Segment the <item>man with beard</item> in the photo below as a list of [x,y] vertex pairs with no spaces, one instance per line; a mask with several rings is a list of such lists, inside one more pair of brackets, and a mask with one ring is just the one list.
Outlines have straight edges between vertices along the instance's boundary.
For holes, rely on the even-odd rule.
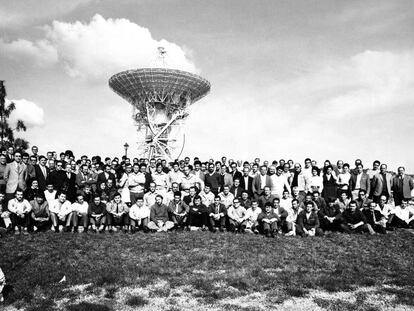
[[169,230],[174,227],[174,223],[171,221],[169,221],[168,212],[168,207],[164,204],[163,203],[163,197],[160,195],[156,195],[155,200],[155,204],[151,206],[150,211],[150,221],[148,224],[148,228],[153,231],[160,232],[165,232]]

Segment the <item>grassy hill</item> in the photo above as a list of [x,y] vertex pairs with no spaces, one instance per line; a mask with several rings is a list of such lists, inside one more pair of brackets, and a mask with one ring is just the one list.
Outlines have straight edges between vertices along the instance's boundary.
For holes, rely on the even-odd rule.
[[[121,233],[109,234],[95,234],[47,233],[24,236],[11,236],[0,240],[0,264],[14,290],[4,304],[3,309],[91,311],[100,310],[274,310],[393,310],[414,308],[414,236],[411,231],[400,230],[384,236],[378,236],[333,234],[323,238],[278,237],[271,239],[253,235],[236,235],[229,233],[191,232],[129,235]],[[66,281],[58,283],[65,275]]]

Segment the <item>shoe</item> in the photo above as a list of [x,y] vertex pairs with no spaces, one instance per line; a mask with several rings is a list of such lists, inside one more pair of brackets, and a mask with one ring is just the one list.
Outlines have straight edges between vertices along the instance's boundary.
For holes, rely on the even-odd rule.
[[26,228],[24,228],[23,233],[24,235],[28,235],[29,233],[28,234],[28,229]]

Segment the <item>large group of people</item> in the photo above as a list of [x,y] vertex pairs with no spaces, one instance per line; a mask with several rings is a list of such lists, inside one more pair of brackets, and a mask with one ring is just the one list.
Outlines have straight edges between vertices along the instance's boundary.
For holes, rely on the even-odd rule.
[[32,146],[31,154],[10,148],[0,150],[0,226],[2,234],[26,234],[51,230],[58,232],[107,232],[122,231],[126,233],[145,232],[159,232],[177,230],[225,232],[262,234],[270,238],[278,235],[321,236],[332,232],[382,234],[397,228],[414,228],[414,209],[411,201],[414,184],[413,178],[405,173],[404,167],[399,167],[396,174],[390,173],[384,163],[375,160],[371,168],[365,169],[361,160],[356,160],[354,168],[340,160],[333,164],[327,160],[320,168],[315,161],[308,158],[302,164],[289,160],[261,161],[258,157],[250,162],[237,161],[223,157],[219,160],[202,161],[197,157],[192,160],[188,157],[172,162],[158,158],[144,159],[123,157],[107,158],[82,156],[77,160],[70,150],[58,154],[52,151],[40,156],[37,146]]

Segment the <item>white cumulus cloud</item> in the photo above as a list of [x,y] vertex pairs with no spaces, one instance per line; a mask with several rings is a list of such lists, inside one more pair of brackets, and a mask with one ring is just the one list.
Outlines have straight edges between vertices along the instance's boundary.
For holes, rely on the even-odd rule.
[[163,66],[163,62],[158,59],[158,47],[164,47],[167,53],[165,57],[165,64],[167,68],[179,69],[194,72],[198,71],[190,58],[191,51],[165,39],[157,40],[153,38],[149,30],[126,19],[106,19],[99,15],[95,15],[89,23],[76,22],[71,23],[56,21],[49,25],[43,27],[43,38],[36,41],[20,39],[10,42],[6,42],[0,39],[0,48],[6,52],[9,57],[18,59],[19,57],[30,58],[39,64],[46,65],[54,64],[58,62],[62,64],[68,74],[74,77],[103,80],[120,71],[143,67],[155,67]]
[[11,101],[15,103],[16,109],[11,113],[10,118],[10,124],[12,125],[16,124],[17,120],[21,120],[25,123],[26,127],[30,128],[44,125],[44,111],[42,107],[35,103],[25,99],[14,99],[10,100],[6,99],[6,104],[9,104]]

